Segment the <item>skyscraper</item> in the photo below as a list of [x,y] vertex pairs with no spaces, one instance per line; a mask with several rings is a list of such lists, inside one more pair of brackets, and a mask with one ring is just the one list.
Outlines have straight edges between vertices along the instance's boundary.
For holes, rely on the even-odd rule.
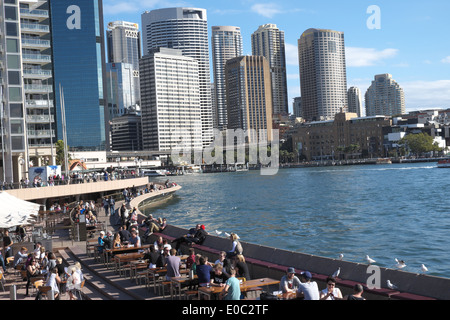
[[106,81],[105,70],[105,50],[103,24],[102,0],[94,0],[75,1],[64,0],[51,0],[51,13],[53,52],[55,94],[57,121],[57,139],[62,139],[62,127],[61,102],[59,89],[60,85],[64,91],[64,100],[68,147],[73,150],[86,151],[109,150],[109,139],[106,139],[106,135],[109,130],[109,123],[107,107]]
[[358,117],[362,117],[363,115],[363,108],[361,90],[357,87],[350,87],[348,90],[348,112],[353,113],[357,113]]
[[140,103],[139,59],[141,56],[140,33],[138,24],[130,22],[120,21],[108,22],[107,38],[108,60],[106,68],[108,95],[108,108],[110,116],[110,120],[119,115],[135,110]]
[[167,8],[144,12],[141,17],[142,18],[143,40],[144,55],[148,54],[150,49],[162,47],[182,50],[184,56],[193,58],[198,61],[199,75],[199,89],[202,123],[202,134],[203,146],[209,145],[213,139],[213,127],[210,76],[209,43],[208,38],[207,14],[205,9],[191,8],[180,8]]
[[181,50],[159,48],[150,50],[149,54],[143,56],[140,62],[142,109],[142,130],[144,150],[161,151],[168,151],[176,147],[184,147],[194,149],[202,149],[202,132],[201,109],[199,89],[199,64],[196,59],[184,56]]
[[400,115],[405,113],[405,99],[403,90],[395,80],[393,80],[391,74],[381,74],[375,76],[375,78],[371,85],[367,90],[365,96],[366,115],[369,116],[383,115],[388,116]]
[[[227,61],[225,70],[226,74],[227,107],[228,113],[228,129],[242,129],[250,132],[248,143],[256,143],[260,140],[272,141],[272,93],[270,71],[270,67],[268,61],[262,56],[242,56]],[[263,132],[263,136],[259,135]]]
[[243,55],[243,45],[241,33],[239,27],[227,26],[213,26],[211,40],[214,76],[215,104],[213,107],[215,110],[217,126],[218,129],[222,130],[227,128],[226,90],[225,79],[225,65],[227,60]]
[[22,1],[1,1],[0,6],[0,94],[2,137],[2,181],[9,183],[13,181],[17,183],[21,179],[25,177],[31,162],[35,166],[53,163],[54,153],[52,146],[54,135],[54,117],[52,77],[52,64],[48,1],[20,0]]
[[332,30],[318,29],[308,29],[303,33],[298,41],[302,106],[303,114],[306,121],[333,120],[336,113],[346,110],[347,102],[347,90],[346,69],[345,54],[344,33]]
[[287,80],[286,65],[285,48],[284,31],[279,30],[275,24],[266,24],[259,27],[252,35],[252,55],[257,56],[264,56],[269,63],[270,67],[272,86],[272,96],[273,114],[288,114],[288,99]]

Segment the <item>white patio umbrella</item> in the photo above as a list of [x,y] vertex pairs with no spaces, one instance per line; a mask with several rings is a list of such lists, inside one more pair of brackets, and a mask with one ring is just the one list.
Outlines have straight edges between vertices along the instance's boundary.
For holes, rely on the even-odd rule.
[[3,191],[4,192],[0,192],[0,228],[9,228],[20,225],[26,224],[32,219],[32,215],[38,216],[39,210],[41,205],[23,200],[13,196],[8,193]]

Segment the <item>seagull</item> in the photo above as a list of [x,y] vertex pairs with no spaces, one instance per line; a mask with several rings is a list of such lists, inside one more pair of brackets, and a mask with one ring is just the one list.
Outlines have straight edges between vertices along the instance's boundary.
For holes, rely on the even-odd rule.
[[231,235],[229,233],[225,232],[225,236],[230,237]]
[[367,254],[365,258],[366,260],[369,264],[373,263],[377,262],[376,261],[372,259],[371,259]]
[[340,269],[342,268],[338,267],[338,269],[334,272],[332,276],[333,278],[337,278],[339,275],[341,270]]
[[398,260],[396,257],[395,260],[397,262],[396,267],[400,269],[404,268],[405,267],[406,267],[405,261],[403,260]]
[[344,257],[345,256],[341,253],[340,255],[339,253],[339,260],[341,260],[342,261]]
[[428,268],[423,264],[421,266],[421,270],[423,273],[428,272]]
[[215,232],[217,235],[221,235],[223,233],[221,231],[215,230]]
[[398,289],[398,287],[390,282],[390,280],[387,280],[387,285],[389,289],[396,290]]

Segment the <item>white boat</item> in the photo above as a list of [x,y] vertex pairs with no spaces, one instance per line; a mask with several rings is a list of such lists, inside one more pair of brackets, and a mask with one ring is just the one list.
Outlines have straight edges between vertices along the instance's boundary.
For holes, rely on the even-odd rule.
[[378,158],[376,162],[376,164],[392,164],[392,163],[391,159],[387,158]]
[[241,164],[235,164],[235,172],[244,172],[249,171],[248,166],[249,165]]
[[450,159],[443,159],[445,160],[440,160],[437,165],[438,168],[450,168]]
[[167,171],[163,170],[143,170],[144,176],[165,176],[167,175]]

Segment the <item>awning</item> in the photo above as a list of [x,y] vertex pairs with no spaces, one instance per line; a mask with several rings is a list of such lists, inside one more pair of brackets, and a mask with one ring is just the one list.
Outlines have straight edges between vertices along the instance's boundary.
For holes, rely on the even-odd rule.
[[38,216],[40,205],[35,203],[29,202],[15,197],[4,191],[0,193],[0,228],[9,228],[20,225],[27,224],[33,219],[32,215]]

